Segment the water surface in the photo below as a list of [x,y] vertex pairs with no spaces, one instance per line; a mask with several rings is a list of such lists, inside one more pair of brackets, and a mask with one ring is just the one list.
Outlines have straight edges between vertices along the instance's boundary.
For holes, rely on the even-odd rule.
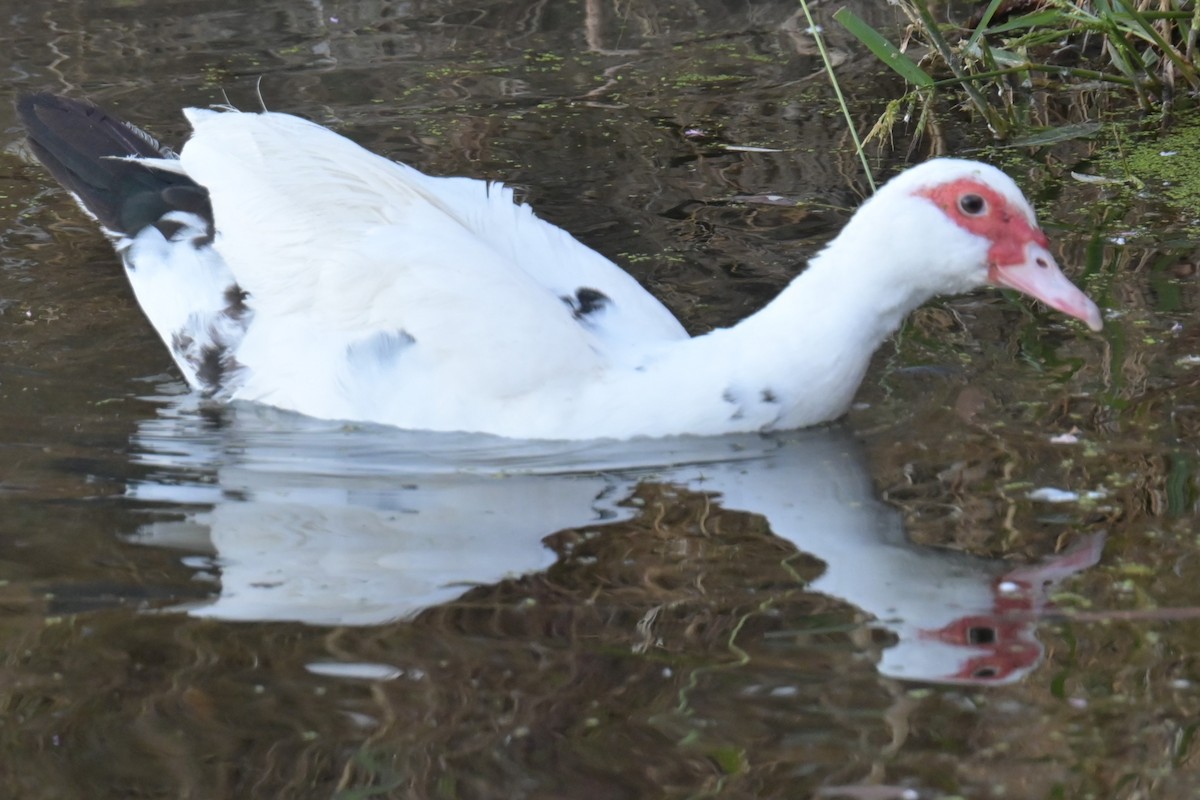
[[[25,798],[465,797],[471,798],[854,797],[1192,797],[1196,784],[1197,659],[1197,294],[1189,216],[1143,196],[1070,181],[1069,171],[1095,171],[1096,141],[997,155],[1036,200],[1065,266],[1113,314],[1102,335],[995,292],[933,303],[878,354],[848,421],[827,431],[774,436],[562,447],[336,426],[243,406],[216,412],[193,404],[129,294],[111,249],[42,170],[23,159],[11,102],[19,91],[50,90],[91,97],[173,142],[185,133],[178,106],[227,102],[299,113],[429,172],[506,179],[547,217],[625,265],[695,332],[731,322],[763,304],[840,225],[865,188],[793,2],[659,4],[643,2],[57,3],[50,7],[0,0],[7,80],[0,106],[0,700],[0,794]],[[842,79],[863,129],[900,89],[826,19]],[[966,156],[989,143],[975,124],[950,114],[943,123],[944,146]],[[877,26],[893,25],[886,3],[850,3]],[[907,144],[905,128],[875,166],[891,171]]]

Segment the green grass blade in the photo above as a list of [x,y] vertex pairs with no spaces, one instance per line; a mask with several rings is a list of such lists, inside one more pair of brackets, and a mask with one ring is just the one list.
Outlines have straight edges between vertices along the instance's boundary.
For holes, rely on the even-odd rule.
[[1193,66],[1180,56],[1173,46],[1165,40],[1151,22],[1126,0],[1119,0],[1129,17],[1133,20],[1140,35],[1152,42],[1159,53],[1172,61],[1183,77],[1195,88],[1200,85],[1200,81]]
[[1063,22],[1063,15],[1056,11],[1043,11],[1020,16],[990,28],[988,33],[1001,33],[1028,28],[1035,28],[1046,27],[1057,30]]
[[917,87],[930,87],[934,82],[933,78],[926,73],[910,60],[894,45],[863,20],[847,8],[843,7],[834,13],[833,17],[878,58],[907,81]]
[[973,52],[977,46],[980,39],[987,30],[995,13],[1004,0],[992,0],[985,10],[978,25],[972,33],[964,49],[968,52]]
[[814,21],[806,0],[799,0],[800,6],[808,24],[821,56],[823,65],[838,102],[857,153],[864,170],[865,175],[872,192],[877,188],[864,148],[840,85],[837,79],[824,39]]
[[[988,50],[996,63],[1006,68],[1019,68],[1028,65],[1028,58],[1005,49],[992,47]],[[978,73],[974,77],[979,78]]]

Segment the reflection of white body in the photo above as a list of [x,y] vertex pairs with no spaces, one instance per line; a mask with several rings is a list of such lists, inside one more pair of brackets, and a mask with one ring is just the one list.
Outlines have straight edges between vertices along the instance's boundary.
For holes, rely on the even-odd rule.
[[880,671],[911,680],[1013,681],[1037,664],[1042,651],[1032,632],[1044,600],[1044,584],[1096,563],[1099,542],[1053,566],[1003,573],[1003,564],[913,545],[905,539],[897,512],[876,500],[855,443],[836,428],[769,437],[689,438],[618,443],[519,443],[486,437],[404,432],[381,429],[357,430],[239,407],[223,429],[208,428],[187,412],[146,422],[136,440],[145,463],[165,470],[129,487],[134,498],[198,506],[185,521],[153,523],[138,533],[142,542],[215,552],[222,587],[219,597],[189,609],[192,614],[232,620],[295,620],[316,624],[372,624],[400,618],[458,597],[467,587],[545,568],[554,558],[541,542],[555,531],[634,516],[638,510],[621,505],[643,479],[711,493],[723,508],[763,514],[775,533],[828,564],[811,589],[842,599],[871,614],[900,640],[883,654]]

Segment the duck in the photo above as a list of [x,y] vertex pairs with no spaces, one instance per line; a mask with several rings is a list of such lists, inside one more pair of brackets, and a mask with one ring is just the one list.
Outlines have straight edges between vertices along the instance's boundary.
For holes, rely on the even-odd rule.
[[1030,204],[1010,176],[985,162],[935,158],[900,172],[861,205],[842,229],[770,303],[732,326],[691,337],[671,312],[616,264],[539,217],[502,183],[463,177],[436,177],[376,154],[314,122],[281,112],[243,112],[227,106],[183,110],[193,132],[178,152],[87,100],[35,92],[19,99],[17,107],[32,153],[113,241],[139,305],[191,389],[216,403],[248,401],[323,419],[417,430],[470,432],[522,439],[579,440],[764,432],[820,425],[845,415],[876,351],[912,311],[935,296],[967,292],[985,286],[1014,289],[1099,331],[1103,320],[1097,305],[1062,274]]

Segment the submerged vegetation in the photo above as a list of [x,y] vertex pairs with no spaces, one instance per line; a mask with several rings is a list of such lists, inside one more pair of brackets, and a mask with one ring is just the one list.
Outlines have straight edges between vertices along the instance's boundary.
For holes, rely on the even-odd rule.
[[903,98],[893,101],[870,135],[886,136],[898,119],[915,119],[921,132],[937,136],[935,117],[929,111],[948,91],[974,109],[997,139],[1036,145],[1092,133],[1097,114],[1084,107],[1084,123],[1051,126],[1031,115],[1034,105],[1023,101],[1039,92],[1065,93],[1079,105],[1098,104],[1099,98],[1126,98],[1143,112],[1169,123],[1179,99],[1200,91],[1200,77],[1195,62],[1200,6],[1192,0],[988,0],[968,19],[956,24],[938,23],[927,0],[897,0],[910,23],[897,44],[844,8],[833,16],[887,66],[902,76],[912,88]]

